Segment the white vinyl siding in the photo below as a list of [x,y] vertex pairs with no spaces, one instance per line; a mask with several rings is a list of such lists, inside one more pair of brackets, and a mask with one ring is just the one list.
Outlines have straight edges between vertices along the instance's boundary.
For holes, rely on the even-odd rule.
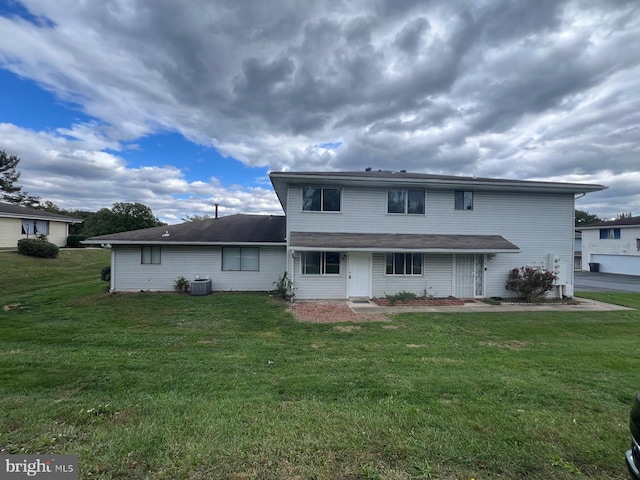
[[[440,234],[467,235],[500,235],[520,248],[521,253],[499,254],[487,258],[486,265],[484,291],[486,296],[513,296],[504,287],[507,274],[510,269],[526,265],[547,263],[550,254],[558,255],[567,273],[567,283],[573,285],[574,198],[572,194],[537,194],[510,192],[473,191],[473,211],[455,210],[455,190],[436,190],[426,189],[426,211],[424,215],[387,215],[387,188],[342,186],[342,213],[328,218],[316,215],[305,215],[295,211],[288,211],[287,231],[310,232]],[[385,269],[384,254],[374,253],[372,290],[375,296],[404,290],[417,292],[424,290],[426,286],[439,291],[438,296],[446,296],[444,292],[452,288],[439,282],[436,286],[426,285],[424,278],[422,288],[412,281],[406,285],[394,278],[392,284],[384,286]],[[289,205],[301,204],[301,187],[292,186],[289,193]],[[323,292],[309,292],[309,295],[320,295],[324,298],[344,298],[344,289],[342,294],[326,297]],[[330,286],[318,285],[318,290],[329,288],[334,294],[337,287],[337,282]],[[429,270],[425,260],[424,277],[429,279]],[[301,298],[322,298],[317,296],[297,296]]]
[[197,277],[202,278],[211,278],[213,291],[268,291],[273,289],[273,282],[284,273],[286,262],[285,247],[260,246],[260,270],[251,272],[239,271],[222,271],[222,248],[213,246],[162,246],[162,263],[150,269],[148,265],[140,265],[140,246],[113,246],[113,264],[116,265],[112,288],[116,291],[137,291],[141,290],[160,291],[172,291],[175,279],[179,276],[183,276],[189,280],[193,280]]

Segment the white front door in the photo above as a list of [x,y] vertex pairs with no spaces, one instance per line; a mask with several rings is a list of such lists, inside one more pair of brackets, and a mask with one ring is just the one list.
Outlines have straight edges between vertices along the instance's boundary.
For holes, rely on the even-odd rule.
[[479,297],[483,296],[484,258],[482,254],[460,254],[456,255],[455,282],[455,296],[461,298],[470,298]]
[[370,252],[350,252],[348,255],[347,288],[347,297],[364,297],[371,298],[371,268],[372,256]]

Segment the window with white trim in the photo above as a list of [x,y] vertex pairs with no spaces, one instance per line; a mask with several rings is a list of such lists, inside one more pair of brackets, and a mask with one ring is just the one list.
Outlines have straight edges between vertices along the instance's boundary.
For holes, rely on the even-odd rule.
[[328,212],[341,212],[341,189],[337,188],[307,187],[303,187],[302,192],[302,210],[305,211]]
[[141,249],[141,264],[161,264],[161,246],[142,246]]
[[425,190],[387,190],[387,213],[394,214],[425,214]]
[[601,228],[599,231],[599,238],[602,239],[620,239],[621,237],[621,233],[620,228]]
[[386,253],[386,275],[421,275],[423,267],[423,255],[420,253]]
[[307,251],[303,251],[301,254],[301,273],[304,275],[339,275],[340,271],[340,252]]
[[40,220],[22,219],[22,234],[29,235],[49,235],[49,220]]
[[259,271],[260,258],[259,247],[222,247],[222,271]]
[[455,210],[473,210],[473,191],[455,191]]

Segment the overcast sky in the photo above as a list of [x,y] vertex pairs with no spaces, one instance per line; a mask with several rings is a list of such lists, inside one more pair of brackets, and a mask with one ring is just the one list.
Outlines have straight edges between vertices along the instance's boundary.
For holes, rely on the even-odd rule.
[[0,149],[20,156],[21,184],[28,193],[70,209],[97,210],[121,201],[145,203],[160,218],[172,224],[189,215],[212,214],[216,201],[222,213],[282,213],[267,177],[269,170],[361,170],[367,167],[428,173],[605,184],[610,189],[578,199],[578,207],[607,219],[621,212],[640,214],[640,1],[488,0],[351,0],[347,1],[149,0],[2,0],[0,12]]

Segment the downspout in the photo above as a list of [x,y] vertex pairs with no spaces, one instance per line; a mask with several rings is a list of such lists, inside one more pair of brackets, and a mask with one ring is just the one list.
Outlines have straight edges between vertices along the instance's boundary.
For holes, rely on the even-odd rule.
[[112,245],[111,250],[111,260],[110,281],[110,293],[114,293],[115,291],[115,264],[116,266],[115,257],[115,250]]

